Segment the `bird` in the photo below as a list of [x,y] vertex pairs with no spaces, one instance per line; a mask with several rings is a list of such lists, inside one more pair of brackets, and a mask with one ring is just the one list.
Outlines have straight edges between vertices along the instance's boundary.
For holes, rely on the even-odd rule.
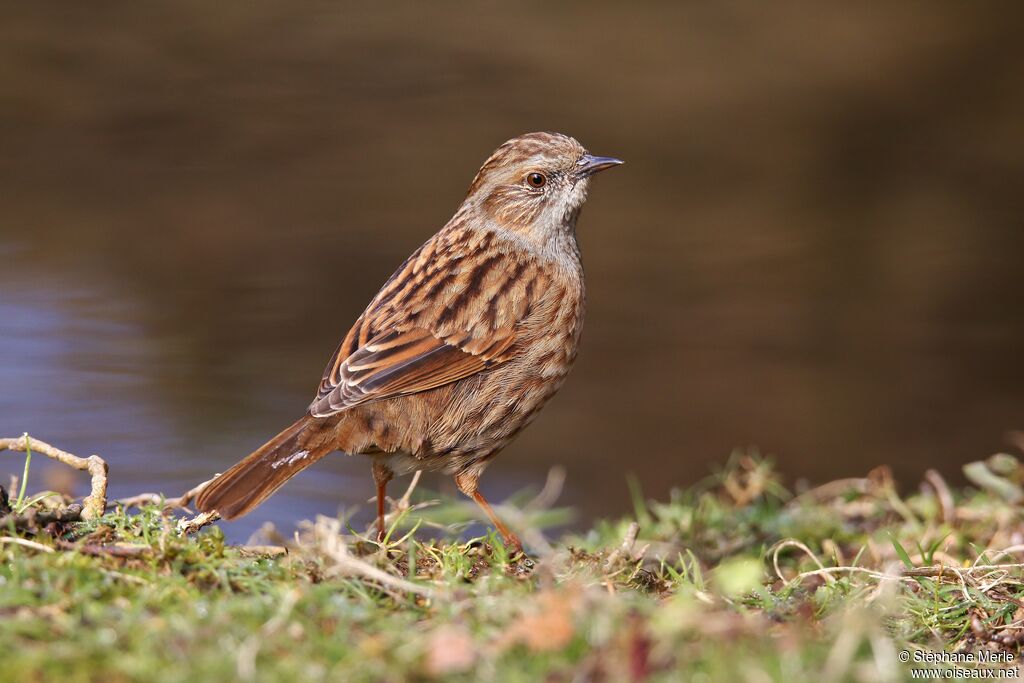
[[196,499],[198,510],[233,520],[250,512],[294,476],[333,451],[370,456],[376,490],[378,542],[385,538],[384,509],[386,486],[393,477],[418,470],[441,471],[453,476],[458,489],[481,506],[512,554],[523,552],[519,538],[501,521],[479,489],[479,478],[494,456],[528,425],[563,383],[577,356],[585,308],[584,276],[575,228],[593,175],[624,163],[617,158],[591,155],[576,139],[560,133],[536,132],[517,136],[500,145],[476,173],[460,206],[448,222],[405,260],[384,284],[331,355],[314,398],[301,418],[205,486]]

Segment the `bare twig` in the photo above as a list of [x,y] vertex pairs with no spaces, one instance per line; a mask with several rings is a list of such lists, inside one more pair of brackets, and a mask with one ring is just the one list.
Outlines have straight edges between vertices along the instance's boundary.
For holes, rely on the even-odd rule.
[[9,527],[12,523],[15,529],[35,528],[40,526],[44,526],[53,522],[63,523],[79,521],[82,516],[82,505],[75,503],[64,508],[53,510],[41,510],[34,508],[29,509],[26,513],[19,515],[14,513],[10,513],[0,518],[0,527]]
[[831,481],[806,491],[795,497],[786,504],[786,508],[793,508],[806,503],[819,503],[832,500],[850,491],[863,495],[871,491],[872,483],[868,478],[847,478]]
[[157,505],[162,503],[165,509],[178,509],[189,511],[188,504],[198,496],[215,478],[211,478],[194,487],[178,497],[168,498],[159,493],[142,493],[122,499],[118,499],[114,502],[126,508],[133,507],[140,507],[144,505]]
[[334,562],[332,569],[336,574],[355,576],[377,583],[382,587],[404,593],[418,594],[428,598],[440,597],[441,593],[436,589],[396,577],[352,555],[349,551],[344,537],[341,533],[341,521],[320,516],[314,524],[309,525],[313,543],[313,548]]
[[[825,567],[815,553],[805,544],[795,539],[784,539],[775,544],[772,554],[773,567],[779,579],[785,580],[779,564],[779,556],[781,551],[785,548],[790,547],[794,547],[802,551],[813,560],[825,577],[829,583],[835,580],[825,571]],[[807,572],[808,576],[815,572]],[[801,573],[798,578],[803,577]]]
[[241,555],[249,557],[278,557],[287,555],[289,551],[287,547],[279,545],[247,545],[243,546],[237,546],[238,551]]
[[947,484],[944,479],[938,471],[934,469],[928,469],[924,476],[925,481],[934,491],[939,502],[942,515],[942,521],[947,524],[953,524],[956,520],[956,508],[952,494]]
[[0,537],[0,545],[7,543],[19,545],[43,552],[50,553],[55,552],[53,548],[39,543],[18,537],[3,536],[5,537]]
[[107,475],[108,467],[104,460],[95,454],[83,459],[44,442],[30,437],[26,432],[21,437],[0,439],[0,450],[11,450],[24,452],[28,450],[41,454],[81,471],[87,471],[91,476],[91,492],[83,501],[82,519],[88,520],[97,518],[103,515],[106,505]]
[[1024,552],[1024,544],[1020,544],[998,549],[988,549],[979,554],[974,563],[972,564],[977,565],[983,557],[987,558],[991,561],[1003,557],[1011,557],[1016,553]]
[[633,549],[639,533],[640,527],[638,522],[634,521],[629,526],[624,537],[622,544],[616,549],[610,553],[605,562],[605,570],[611,570],[615,568],[619,561],[624,559],[628,561],[632,558]]
[[220,519],[219,513],[215,511],[201,513],[191,518],[179,520],[176,526],[176,530],[179,535],[185,535],[196,532],[208,525]]
[[564,467],[556,466],[550,469],[544,485],[542,489],[538,495],[524,506],[526,509],[537,510],[541,510],[549,508],[555,503],[560,496],[562,492],[566,478],[566,471]]
[[97,569],[105,575],[115,579],[139,585],[149,585],[150,581],[140,576],[119,572],[101,567]]
[[[439,501],[426,501],[415,504],[411,504],[411,498],[422,476],[422,470],[417,470],[413,475],[407,488],[403,495],[397,501],[388,496],[386,500],[390,503],[389,509],[384,518],[385,528],[390,528],[400,517],[409,512],[434,506]],[[366,538],[375,538],[376,526],[376,519],[367,528],[365,534]],[[443,525],[428,523],[429,526],[435,526],[439,528],[445,528]],[[376,501],[374,497],[371,501]]]
[[409,508],[411,496],[417,486],[422,474],[422,470],[417,470],[412,477],[410,483],[402,497],[396,503],[399,513],[403,512]]
[[150,554],[152,550],[148,545],[128,544],[112,544],[108,545],[96,544],[79,544],[58,540],[57,547],[62,550],[75,551],[85,555],[96,556],[105,556],[121,558],[134,558]]
[[[882,581],[895,581],[914,582],[917,578],[930,577],[942,579],[948,577],[958,583],[966,601],[970,601],[969,584],[982,593],[1005,581],[1010,569],[1024,569],[1024,563],[990,564],[975,564],[966,568],[947,565],[936,565],[920,567],[903,567],[896,571],[886,572],[855,566],[824,567],[806,547],[792,539],[777,545],[774,557],[775,571],[777,576],[785,581],[777,562],[779,550],[786,545],[800,547],[819,565],[818,569],[799,573],[788,582],[798,582],[813,576],[820,576],[831,582],[834,574],[861,574]],[[987,579],[989,583],[983,584],[978,583]]]
[[184,508],[204,490],[209,485],[213,482],[216,476],[203,482],[192,488],[179,497],[165,500],[167,504],[179,508]]
[[168,501],[162,494],[146,492],[124,498],[114,499],[113,504],[120,506],[126,510],[133,507],[140,508],[146,505],[157,505]]

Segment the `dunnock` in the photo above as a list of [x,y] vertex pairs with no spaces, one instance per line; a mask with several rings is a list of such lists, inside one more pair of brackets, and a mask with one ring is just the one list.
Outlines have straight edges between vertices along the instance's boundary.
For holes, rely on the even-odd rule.
[[210,483],[197,498],[198,509],[232,519],[248,513],[292,477],[332,451],[370,455],[377,491],[378,533],[384,536],[384,488],[393,475],[419,470],[441,470],[453,474],[458,488],[482,507],[513,552],[522,549],[518,538],[499,520],[477,487],[486,464],[527,425],[562,384],[576,357],[585,304],[584,278],[574,229],[593,173],[621,164],[618,159],[590,155],[575,139],[558,133],[530,133],[505,142],[485,162],[470,185],[467,196],[451,220],[403,263],[360,316],[332,356],[306,415]]

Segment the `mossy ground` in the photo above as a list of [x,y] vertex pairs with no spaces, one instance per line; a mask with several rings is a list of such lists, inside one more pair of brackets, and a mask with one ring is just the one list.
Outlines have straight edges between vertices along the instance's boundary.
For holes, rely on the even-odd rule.
[[[169,514],[155,504],[127,511],[118,507],[97,521],[0,528],[0,679],[15,681],[401,681],[405,680],[526,681],[877,681],[909,679],[912,665],[901,662],[899,653],[970,652],[1016,658],[1024,637],[1024,587],[1020,562],[1024,541],[1021,510],[1014,499],[1022,475],[1014,460],[980,462],[979,487],[953,491],[933,472],[917,492],[901,496],[885,469],[794,494],[784,488],[767,462],[736,456],[721,473],[662,502],[648,501],[637,495],[634,515],[554,540],[534,537],[531,561],[509,559],[494,535],[465,540],[441,525],[456,502],[413,508],[397,523],[385,547],[359,537],[334,519],[309,523],[297,540],[248,547],[227,545],[217,527],[180,537]],[[524,521],[543,526],[545,513],[525,506]]]

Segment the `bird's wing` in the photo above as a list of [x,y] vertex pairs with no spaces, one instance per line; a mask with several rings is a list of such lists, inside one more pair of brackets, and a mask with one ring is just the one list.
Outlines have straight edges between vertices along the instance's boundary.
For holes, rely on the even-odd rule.
[[376,337],[338,365],[338,372],[322,388],[309,410],[313,416],[324,417],[363,403],[432,389],[466,377],[502,362],[516,335],[510,332],[495,335],[488,346],[477,353],[470,352],[436,337],[428,331],[421,328],[414,328],[405,332],[390,331]]
[[363,403],[429,390],[470,376],[506,361],[515,356],[517,333],[529,310],[529,300],[542,284],[542,272],[531,259],[517,254],[489,233],[476,234],[469,231],[442,231],[417,251],[391,277],[337,349],[325,371],[316,397],[308,410],[314,417],[325,417]]

